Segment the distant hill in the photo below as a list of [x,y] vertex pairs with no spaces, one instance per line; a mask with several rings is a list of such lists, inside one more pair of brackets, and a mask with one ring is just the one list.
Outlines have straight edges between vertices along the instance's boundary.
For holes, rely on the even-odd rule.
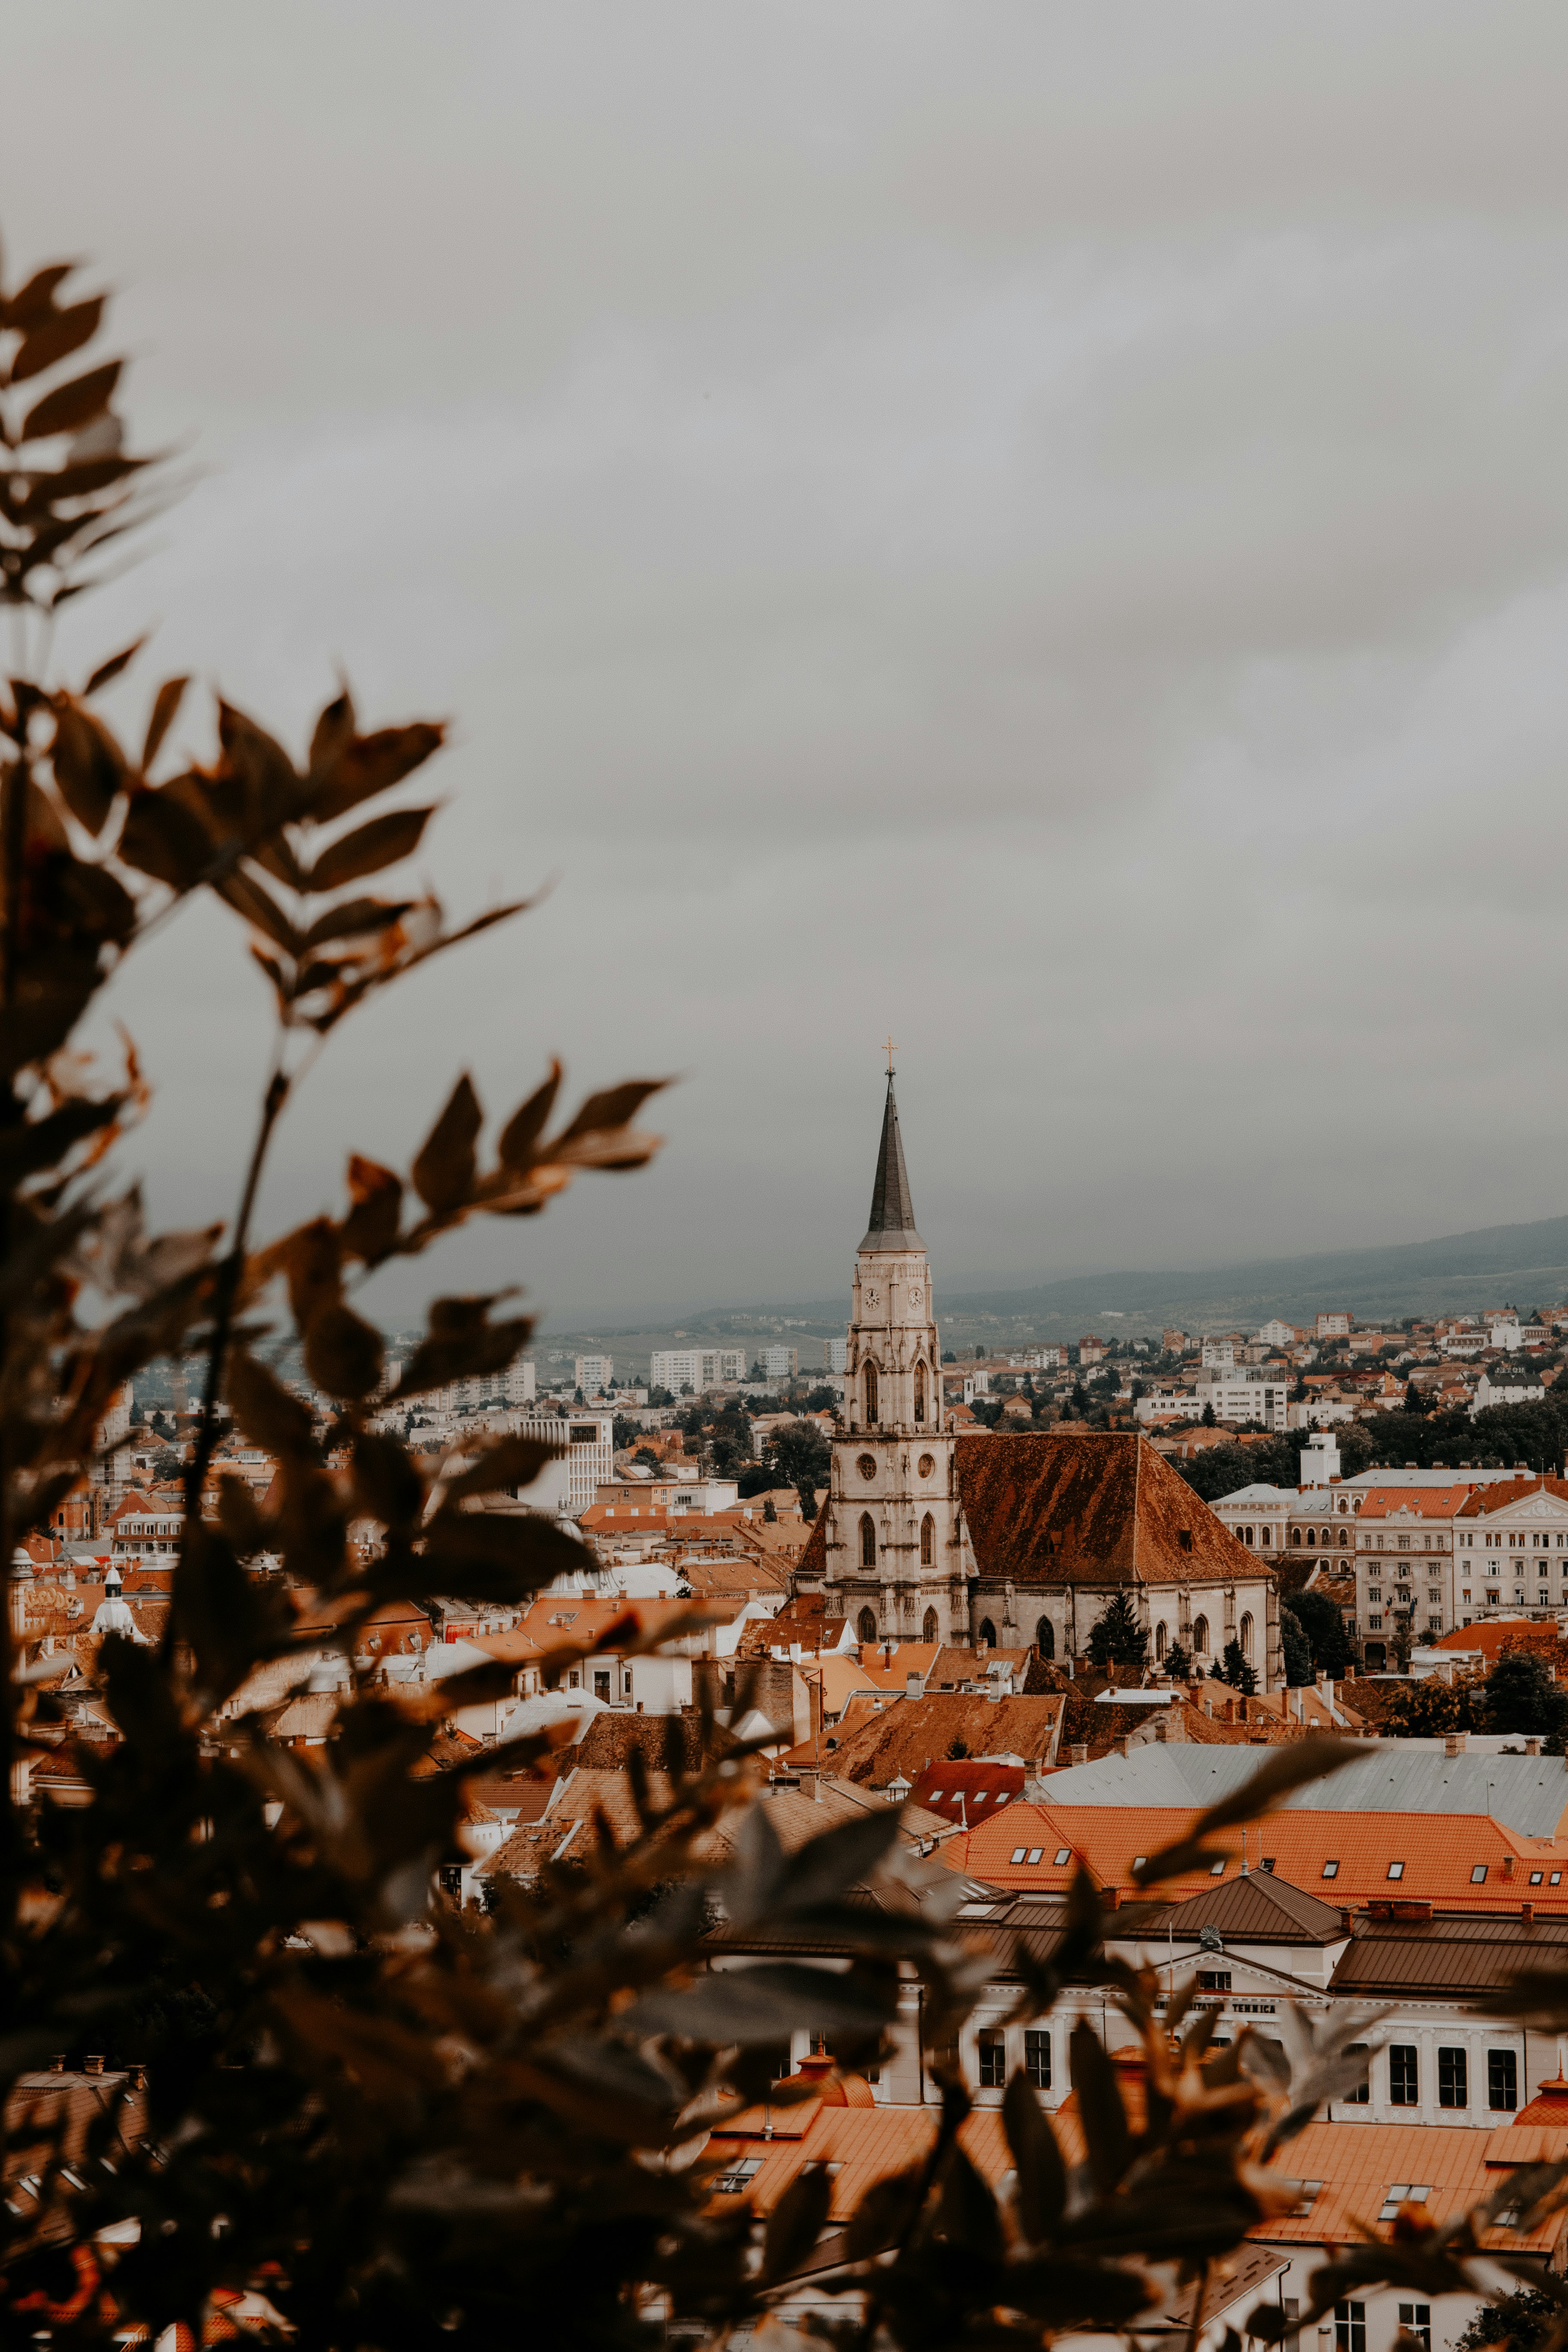
[[1029,1321],[1051,1331],[1085,1329],[1108,1317],[1142,1330],[1170,1324],[1255,1327],[1275,1317],[1304,1324],[1321,1308],[1349,1307],[1363,1322],[1448,1310],[1466,1312],[1508,1300],[1525,1309],[1568,1296],[1568,1216],[1526,1223],[1491,1227],[1415,1244],[1265,1261],[1211,1270],[1078,1276],[1026,1288],[948,1293],[938,1304],[944,1324],[963,1327],[969,1320]]
[[[1188,1328],[1254,1328],[1273,1318],[1307,1324],[1320,1308],[1348,1308],[1363,1323],[1443,1311],[1464,1312],[1510,1301],[1522,1310],[1568,1298],[1568,1219],[1490,1227],[1415,1244],[1306,1255],[1199,1271],[1100,1274],[1031,1285],[950,1289],[939,1282],[936,1304],[944,1345],[1028,1338],[1075,1339],[1088,1329],[1138,1336],[1173,1324]],[[736,1309],[692,1310],[675,1322],[596,1328],[595,1341],[618,1346],[628,1361],[650,1347],[668,1345],[675,1333],[758,1345],[783,1339],[799,1343],[803,1370],[821,1362],[821,1339],[843,1331],[848,1310],[848,1280],[839,1297]],[[563,1330],[552,1341],[563,1348],[571,1336]]]

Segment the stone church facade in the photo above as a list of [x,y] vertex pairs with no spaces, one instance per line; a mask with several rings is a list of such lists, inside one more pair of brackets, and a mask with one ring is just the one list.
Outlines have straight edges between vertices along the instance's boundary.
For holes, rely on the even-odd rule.
[[796,1591],[821,1593],[828,1614],[847,1616],[861,1640],[984,1642],[1004,1648],[1037,1644],[1045,1656],[1079,1655],[1113,1591],[1125,1589],[1149,1634],[1152,1664],[1179,1645],[1205,1670],[1235,1637],[1267,1690],[1282,1679],[1275,1579],[1145,1440],[1135,1434],[954,1433],[942,1408],[941,1354],[927,1252],[916,1228],[890,1072],[868,1225],[856,1255],[842,1433],[834,1441],[828,1495],[796,1571]]

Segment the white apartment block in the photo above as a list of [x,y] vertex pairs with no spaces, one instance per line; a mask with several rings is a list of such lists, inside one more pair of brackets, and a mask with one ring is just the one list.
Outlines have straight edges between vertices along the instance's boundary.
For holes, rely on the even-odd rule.
[[748,1369],[744,1349],[700,1349],[652,1351],[650,1365],[650,1386],[665,1388],[678,1396],[684,1386],[698,1393],[730,1381],[744,1381]]
[[1205,1405],[1212,1405],[1216,1422],[1234,1424],[1258,1422],[1265,1430],[1282,1431],[1286,1428],[1290,1390],[1285,1381],[1212,1371],[1200,1376],[1192,1400],[1195,1414],[1200,1417]]
[[824,1342],[826,1367],[830,1372],[846,1373],[847,1367],[847,1337],[828,1339]]
[[1205,1339],[1202,1344],[1201,1360],[1204,1369],[1229,1370],[1234,1368],[1236,1359],[1234,1341],[1227,1339]]
[[1068,1351],[1064,1346],[1042,1345],[1037,1348],[1026,1351],[1021,1360],[1026,1366],[1032,1370],[1059,1370],[1067,1364]]
[[1270,1347],[1282,1347],[1293,1344],[1299,1337],[1297,1328],[1276,1318],[1262,1326],[1256,1336],[1259,1343]]
[[1353,1317],[1347,1311],[1320,1311],[1315,1317],[1314,1336],[1320,1339],[1348,1337],[1353,1326]]
[[581,1391],[586,1401],[614,1387],[614,1360],[605,1354],[577,1356],[574,1360],[574,1387]]
[[793,1380],[799,1375],[799,1355],[797,1348],[774,1345],[761,1349],[759,1359],[765,1380]]

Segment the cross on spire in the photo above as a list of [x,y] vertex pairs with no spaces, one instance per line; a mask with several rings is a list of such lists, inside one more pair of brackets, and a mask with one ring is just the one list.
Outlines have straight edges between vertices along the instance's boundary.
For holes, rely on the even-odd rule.
[[893,1054],[895,1050],[895,1045],[889,1033],[886,1044],[886,1047],[888,1057],[888,1074],[890,1078],[895,1075],[893,1061]]

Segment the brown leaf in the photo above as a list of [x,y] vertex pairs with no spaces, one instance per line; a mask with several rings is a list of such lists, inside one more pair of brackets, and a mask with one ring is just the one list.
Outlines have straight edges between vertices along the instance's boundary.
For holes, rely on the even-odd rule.
[[51,391],[24,417],[18,438],[23,443],[78,430],[100,415],[109,405],[124,362],[115,359]]
[[[310,813],[318,824],[329,824],[369,798],[393,786],[425,762],[442,744],[445,730],[438,724],[418,722],[405,727],[384,730],[368,736],[356,738],[339,752],[314,794]],[[311,765],[313,773],[327,763],[317,761],[313,743]]]
[[195,887],[212,863],[213,846],[205,826],[172,786],[135,790],[117,845],[119,856],[130,866],[183,893]]
[[552,1059],[550,1076],[513,1115],[503,1130],[499,1142],[499,1158],[502,1167],[521,1171],[528,1169],[533,1149],[548,1120],[563,1075],[560,1062]]
[[1072,2085],[1078,2095],[1090,2174],[1100,2195],[1109,2196],[1121,2180],[1131,2159],[1131,2145],[1125,2111],[1111,2061],[1091,2026],[1080,2020],[1070,2036],[1069,2059]]
[[403,1182],[394,1172],[358,1155],[353,1155],[348,1165],[348,1185],[353,1206],[339,1229],[343,1253],[359,1257],[367,1265],[375,1265],[396,1245],[403,1194]]
[[621,1129],[628,1124],[647,1097],[671,1084],[669,1079],[626,1082],[588,1097],[566,1129],[552,1140],[551,1151],[594,1133]]
[[100,326],[105,297],[100,296],[58,310],[26,335],[13,362],[10,373],[13,385],[44,372],[90,341]]
[[374,819],[330,845],[321,855],[304,887],[321,894],[376,872],[413,854],[435,809],[429,807],[390,813]]
[[23,333],[31,332],[54,312],[54,290],[81,264],[74,262],[45,267],[35,273],[8,302],[0,301],[0,324]]
[[326,1305],[313,1317],[305,1337],[304,1352],[305,1368],[317,1386],[334,1397],[357,1400],[370,1394],[381,1382],[384,1365],[383,1336],[340,1300]]
[[1323,1735],[1310,1735],[1306,1738],[1272,1751],[1266,1761],[1242,1785],[1192,1822],[1180,1842],[1153,1855],[1132,1873],[1138,1884],[1146,1885],[1194,1866],[1194,1863],[1213,1858],[1204,1851],[1204,1841],[1215,1832],[1254,1819],[1296,1788],[1326,1776],[1354,1759],[1358,1751],[1351,1742]]
[[341,903],[326,910],[306,929],[301,943],[303,951],[335,939],[351,938],[387,929],[405,917],[416,901],[391,902],[362,898]]
[[466,1073],[458,1080],[444,1109],[413,1164],[411,1174],[416,1189],[428,1207],[438,1213],[453,1208],[468,1198],[475,1175],[475,1143],[484,1118],[469,1078]]
[[497,1492],[502,1488],[529,1485],[548,1462],[560,1458],[565,1450],[565,1443],[552,1444],[530,1437],[509,1435],[484,1448],[477,1461],[446,1484],[441,1493],[444,1506],[465,1496]]
[[111,681],[127,668],[146,641],[145,634],[120,653],[99,665],[89,676],[83,689],[84,696],[89,697]]
[[292,1315],[300,1332],[307,1332],[318,1315],[340,1297],[340,1238],[331,1219],[321,1216],[289,1233],[267,1252],[258,1268],[258,1277],[279,1270],[286,1276]]
[[308,763],[310,776],[314,780],[345,751],[354,738],[355,716],[352,697],[347,687],[321,710],[312,733]]
[[424,1509],[425,1484],[420,1473],[405,1448],[388,1433],[363,1431],[354,1439],[353,1467],[356,1494],[371,1516],[389,1528],[416,1528]]
[[247,816],[251,829],[273,826],[295,814],[300,801],[300,782],[290,761],[276,740],[241,710],[219,699],[219,738],[230,765],[244,792]]
[[62,700],[56,708],[56,730],[51,756],[56,782],[71,814],[95,838],[102,829],[124,779],[124,763],[112,736],[94,717],[70,702]]
[[314,1460],[311,1412],[306,1404],[284,1388],[271,1371],[242,1349],[230,1356],[226,1373],[226,1393],[240,1428],[250,1441],[284,1458]]
[[236,867],[214,884],[216,894],[289,955],[296,958],[300,950],[299,936],[279,906],[254,877]]
[[181,676],[165,680],[159,688],[149,723],[142,758],[143,773],[150,769],[176,715],[185,688],[189,682],[188,677]]
[[217,1513],[219,1528],[240,1558],[248,1558],[265,1548],[265,1532],[253,1493],[247,1482],[232,1473],[224,1472],[219,1475]]
[[455,1378],[500,1370],[512,1360],[532,1331],[531,1318],[521,1318],[497,1324],[488,1322],[489,1297],[454,1297],[433,1300],[429,1312],[430,1331],[406,1363],[397,1388],[392,1393],[395,1402],[441,1386]]

